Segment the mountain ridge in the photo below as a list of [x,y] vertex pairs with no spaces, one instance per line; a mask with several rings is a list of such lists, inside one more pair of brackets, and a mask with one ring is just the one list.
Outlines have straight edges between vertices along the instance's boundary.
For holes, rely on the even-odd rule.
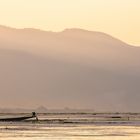
[[131,46],[136,47],[140,47],[138,46],[131,45],[122,40],[117,38],[118,37],[114,37],[106,33],[98,31],[92,31],[84,29],[78,28],[67,28],[61,31],[56,31],[58,32],[53,31],[41,30],[43,29],[35,28],[16,28],[8,26],[0,25],[0,29],[10,30],[12,31],[16,30],[14,31],[27,31],[27,34],[29,31],[29,33],[31,32],[38,33],[36,32],[45,33],[57,34],[66,33],[72,32],[76,33],[80,33],[94,35],[98,35],[103,36],[109,38],[111,38],[115,40],[120,41],[120,42],[130,46],[133,47]]
[[35,30],[21,29],[13,30],[7,28],[3,32],[0,28],[0,67],[1,65],[0,74],[0,94],[1,92],[0,105],[5,109],[7,106],[23,108],[32,108],[43,105],[48,108],[63,108],[67,107],[72,108],[92,108],[96,111],[117,111],[126,112],[130,111],[135,112],[139,112],[140,86],[139,87],[140,80],[140,62],[139,64],[140,56],[140,48],[125,44],[116,39],[115,40],[110,37],[106,37],[96,34],[78,30],[78,34],[74,32],[70,29],[70,31],[56,33],[48,32],[42,32]]

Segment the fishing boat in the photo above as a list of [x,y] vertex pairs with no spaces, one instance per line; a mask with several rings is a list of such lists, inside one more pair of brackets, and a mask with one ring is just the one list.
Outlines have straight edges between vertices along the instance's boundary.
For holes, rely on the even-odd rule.
[[12,121],[10,122],[15,121],[21,121],[33,118],[37,118],[35,119],[38,120],[37,114],[34,112],[32,112],[32,114],[28,116],[15,117],[1,118],[0,117],[0,121]]

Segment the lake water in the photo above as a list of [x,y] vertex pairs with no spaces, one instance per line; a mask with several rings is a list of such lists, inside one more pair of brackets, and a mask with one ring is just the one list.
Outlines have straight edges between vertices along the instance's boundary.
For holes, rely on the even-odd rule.
[[134,117],[134,116],[128,120],[127,121],[126,117],[120,118],[113,118],[108,115],[107,114],[107,118],[103,115],[97,115],[96,117],[90,114],[84,114],[76,115],[78,114],[70,115],[72,114],[65,115],[67,114],[60,115],[54,114],[52,115],[41,115],[39,116],[40,120],[39,122],[32,121],[18,122],[0,122],[0,140],[140,140],[140,121],[137,119],[140,117]]

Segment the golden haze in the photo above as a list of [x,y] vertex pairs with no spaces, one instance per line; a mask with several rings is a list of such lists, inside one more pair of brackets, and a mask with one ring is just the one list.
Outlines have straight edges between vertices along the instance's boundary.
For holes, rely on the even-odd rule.
[[0,20],[1,18],[0,24],[14,27],[19,28],[29,27],[38,28],[45,30],[49,30],[58,31],[62,30],[65,28],[73,28],[71,27],[81,28],[94,31],[99,31],[107,33],[112,35],[130,44],[136,45],[140,45],[140,8],[140,0],[0,0]]

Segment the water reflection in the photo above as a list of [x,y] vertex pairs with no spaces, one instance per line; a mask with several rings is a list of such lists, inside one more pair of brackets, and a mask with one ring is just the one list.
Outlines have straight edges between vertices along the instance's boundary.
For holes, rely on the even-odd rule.
[[71,140],[96,140],[107,140],[111,139],[118,140],[140,140],[140,127],[138,126],[113,126],[105,125],[107,126],[95,125],[70,125],[51,125],[43,124],[45,125],[33,124],[25,124],[15,123],[17,124],[1,125],[0,128],[0,138],[6,140],[34,140],[32,139],[41,140],[55,140],[59,139],[64,140],[68,139]]
[[[44,115],[40,116],[39,115],[40,121],[38,122],[29,121],[23,122],[17,122],[13,123],[7,122],[0,122],[0,140],[113,140],[140,140],[140,114],[118,114],[122,116],[120,117],[122,118],[114,118],[111,117],[117,114],[62,114],[50,114]],[[128,121],[128,115],[130,119]]]

